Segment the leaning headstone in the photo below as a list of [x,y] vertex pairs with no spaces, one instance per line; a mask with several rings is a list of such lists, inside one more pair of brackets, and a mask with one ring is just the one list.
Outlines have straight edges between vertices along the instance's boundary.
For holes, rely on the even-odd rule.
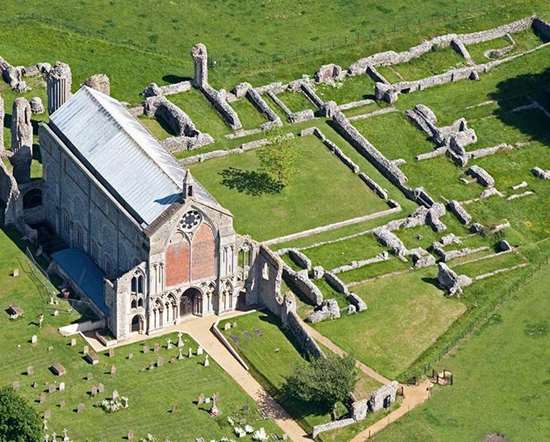
[[79,414],[83,412],[84,412],[85,408],[85,404],[81,403],[79,403],[77,407],[76,413],[77,412]]
[[130,352],[128,355],[127,359],[128,357],[128,361],[129,360],[133,359],[133,353]]
[[154,352],[157,353],[160,351],[160,345],[159,343],[155,343],[154,346]]
[[34,370],[33,366],[28,366],[26,370],[26,374],[29,376],[32,376],[34,374]]
[[177,410],[177,406],[176,404],[172,404],[171,411],[172,414],[175,414]]

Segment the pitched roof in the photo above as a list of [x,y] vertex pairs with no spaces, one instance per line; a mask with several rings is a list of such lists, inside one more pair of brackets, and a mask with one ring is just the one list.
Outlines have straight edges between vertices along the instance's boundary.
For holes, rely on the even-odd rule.
[[[130,209],[132,214],[140,224],[150,225],[171,205],[180,200],[186,170],[180,164],[128,111],[119,101],[96,90],[84,86],[50,116],[50,122],[70,143],[69,147],[76,152],[87,168],[96,176],[106,183],[113,197]],[[200,198],[219,207],[215,199],[197,184],[197,193]]]

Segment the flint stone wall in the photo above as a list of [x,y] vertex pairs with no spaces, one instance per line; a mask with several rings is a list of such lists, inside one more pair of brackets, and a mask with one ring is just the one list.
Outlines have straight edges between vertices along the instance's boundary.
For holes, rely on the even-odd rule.
[[290,311],[287,316],[287,321],[285,325],[294,337],[300,348],[301,352],[315,358],[325,357],[325,356],[318,344],[315,341],[308,333],[301,319],[295,311]]
[[350,292],[347,299],[351,305],[355,306],[356,310],[359,312],[367,310],[367,305],[357,294],[353,293]]
[[325,271],[324,276],[323,276],[326,282],[336,291],[345,295],[349,295],[349,290],[347,286],[340,278],[330,271]]
[[227,93],[223,89],[219,91],[216,90],[209,85],[205,83],[201,89],[205,95],[222,116],[229,126],[234,130],[238,130],[242,128],[241,122],[237,114],[234,110],[229,104],[227,98]]
[[550,170],[545,170],[539,167],[534,167],[531,171],[535,177],[545,180],[550,180]]
[[386,84],[391,84],[374,66],[370,65],[366,67],[366,74],[367,74],[376,82],[378,82]]
[[391,249],[393,253],[399,257],[403,257],[409,252],[403,243],[398,237],[385,227],[382,227],[375,230],[374,233],[375,237],[384,245]]
[[390,259],[390,257],[387,251],[383,251],[374,257],[362,260],[354,260],[349,263],[332,269],[331,271],[333,274],[337,274],[353,270],[367,266],[372,264],[381,262],[386,261]]
[[247,89],[246,95],[248,98],[259,111],[265,115],[270,122],[273,122],[277,125],[282,125],[282,122],[279,116],[275,113],[257,90],[251,87]]
[[285,282],[293,291],[297,292],[310,303],[315,306],[321,305],[323,301],[323,295],[319,288],[310,280],[306,272],[308,271],[296,272],[288,266],[284,264],[283,269],[283,277]]
[[481,167],[476,165],[472,165],[467,171],[467,174],[475,178],[482,186],[489,187],[493,187],[495,184],[495,180],[486,170]]
[[470,223],[472,219],[471,215],[467,212],[465,208],[459,202],[455,200],[450,200],[447,205],[448,209],[458,218],[461,223],[466,225]]
[[296,112],[292,112],[289,116],[289,121],[292,123],[297,123],[311,120],[315,118],[314,111],[310,109],[307,109],[302,111]]
[[6,226],[9,224],[13,224],[21,228],[23,217],[23,210],[22,199],[17,182],[12,174],[8,170],[0,157],[0,227]]
[[295,249],[289,249],[288,254],[291,260],[297,265],[303,269],[305,269],[309,271],[312,269],[312,263],[310,259],[303,253]]
[[189,91],[191,89],[192,85],[193,84],[189,81],[182,81],[177,83],[166,85],[160,86],[160,91],[162,95],[167,96]]
[[343,113],[339,111],[334,116],[332,120],[334,126],[337,131],[364,156],[388,179],[394,184],[400,188],[406,187],[407,178],[403,172],[390,161],[379,151],[364,137],[356,129],[349,121]]
[[308,82],[305,81],[301,83],[301,89],[306,97],[318,108],[320,108],[323,106],[324,102],[316,93],[315,91]]
[[156,118],[163,121],[170,129],[174,133],[179,136],[193,137],[198,135],[199,133],[191,119],[183,110],[171,102],[163,96],[154,96],[146,99],[144,109],[147,116]]
[[321,83],[330,83],[336,81],[340,81],[346,76],[346,72],[342,70],[341,66],[334,64],[325,64],[327,65],[322,65],[316,73],[314,77],[316,82]]
[[320,424],[313,427],[312,434],[313,440],[320,434],[324,432],[333,430],[343,428],[350,425],[355,423],[357,421],[352,418],[346,418],[338,420],[329,422],[324,424]]

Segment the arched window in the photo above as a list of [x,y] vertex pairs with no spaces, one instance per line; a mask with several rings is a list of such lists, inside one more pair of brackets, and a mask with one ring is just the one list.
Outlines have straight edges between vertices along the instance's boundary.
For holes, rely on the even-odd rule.
[[133,309],[137,308],[137,303],[135,298],[131,300],[131,308]]
[[144,277],[143,275],[139,275],[137,281],[137,293],[139,294],[143,294],[144,292]]
[[137,293],[137,286],[138,286],[137,282],[137,278],[135,275],[131,280],[131,292],[133,293]]
[[143,307],[143,299],[144,298],[140,297],[137,302],[137,306],[139,307]]

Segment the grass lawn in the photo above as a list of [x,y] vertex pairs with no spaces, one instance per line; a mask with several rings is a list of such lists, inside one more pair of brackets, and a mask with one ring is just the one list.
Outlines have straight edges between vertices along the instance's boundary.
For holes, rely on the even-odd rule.
[[342,104],[350,102],[357,101],[372,97],[374,93],[375,82],[371,78],[371,77],[365,74],[345,78],[344,81],[332,84],[321,84],[315,87],[317,94],[325,101],[334,101],[338,104]]
[[[466,46],[473,60],[477,63],[486,63],[492,59],[485,56],[485,51],[496,49],[500,49],[511,45],[510,39],[504,37],[472,45]],[[540,38],[533,33],[532,30],[528,30],[517,33],[511,34],[511,36],[515,43],[514,48],[499,58],[507,57],[519,53],[529,50],[543,43]]]
[[390,273],[406,271],[411,265],[410,263],[404,262],[395,257],[390,257],[390,259],[352,270],[344,272],[338,275],[341,280],[346,283],[358,282],[377,277]]
[[488,258],[468,263],[455,265],[451,263],[451,268],[459,274],[464,274],[472,278],[504,268],[515,266],[526,262],[525,258],[518,253],[513,252],[511,253],[506,253],[492,258]]
[[[311,405],[290,400],[281,396],[280,391],[287,377],[291,375],[295,366],[304,361],[303,357],[293,345],[289,337],[280,327],[277,319],[270,314],[262,312],[255,312],[230,320],[237,323],[237,327],[223,332],[235,348],[251,367],[252,373],[263,386],[280,401],[287,411],[295,417],[304,427],[307,431],[311,431],[312,426],[330,421],[330,414]],[[370,392],[379,387],[379,383],[361,374],[355,392],[360,397],[368,397]],[[340,436],[338,432],[331,432],[329,438],[321,435],[320,441],[339,441],[343,442],[349,440]],[[353,425],[352,432],[359,431],[361,427]],[[222,321],[219,328],[223,329],[224,322]]]
[[[289,185],[279,192],[272,188],[269,181],[261,172],[257,153],[253,151],[244,154],[215,159],[192,166],[191,170],[196,178],[217,198],[220,203],[233,212],[235,219],[235,227],[238,232],[250,234],[257,240],[263,240],[387,209],[387,205],[380,199],[356,176],[328,151],[328,150],[316,137],[308,136],[295,139],[297,154],[297,171],[290,181]],[[338,201],[338,204],[327,204],[327,201]]]
[[226,124],[221,116],[203,94],[198,90],[193,88],[189,91],[182,93],[169,96],[169,100],[181,108],[185,112],[186,112],[200,131],[205,132],[209,134],[216,139],[222,137],[231,132],[231,128]]
[[138,120],[145,128],[149,130],[149,132],[159,140],[163,140],[167,138],[175,135],[168,132],[163,126],[156,118],[152,118],[145,116],[139,116]]
[[459,349],[446,357],[437,364],[437,368],[447,368],[454,373],[454,385],[450,387],[436,388],[430,400],[402,418],[373,439],[380,442],[402,441],[421,442],[481,441],[487,433],[502,432],[508,440],[547,440],[550,436],[550,423],[547,418],[547,411],[550,406],[550,397],[547,393],[550,384],[548,362],[550,355],[550,340],[548,314],[550,299],[547,294],[547,288],[550,283],[550,265],[546,264],[534,275],[518,287],[512,300],[491,316],[485,326],[468,339]]
[[315,107],[308,99],[303,92],[299,91],[285,91],[277,95],[280,100],[293,112],[299,112],[308,109],[314,110]]
[[260,112],[256,108],[246,97],[240,99],[231,103],[231,105],[238,115],[241,121],[243,128],[246,129],[258,128],[262,124],[268,121],[266,117]]
[[423,281],[424,277],[431,276],[432,269],[421,272],[410,272],[390,278],[384,278],[370,282],[353,290],[369,305],[367,311],[338,320],[318,323],[314,327],[342,348],[352,354],[358,359],[388,377],[394,378],[410,366],[423,351],[434,343],[437,338],[464,312],[465,307],[459,300],[446,298],[440,290],[430,283]]
[[[51,411],[48,427],[59,434],[67,427],[71,439],[102,441],[123,440],[129,431],[134,431],[136,437],[145,437],[148,432],[162,440],[193,440],[198,437],[213,438],[232,437],[232,429],[226,421],[228,416],[242,416],[255,427],[264,426],[268,432],[280,433],[272,422],[261,419],[253,402],[212,360],[209,368],[202,367],[202,357],[169,363],[170,358],[177,356],[177,351],[162,348],[159,354],[141,352],[142,344],[134,344],[116,349],[112,359],[100,353],[99,365],[91,366],[84,361],[81,352],[85,341],[77,336],[77,347],[70,347],[68,338],[62,337],[56,329],[79,319],[80,315],[63,300],[57,307],[49,305],[47,291],[28,272],[29,264],[25,256],[4,232],[0,230],[0,299],[4,308],[13,303],[24,310],[24,317],[12,322],[3,310],[0,316],[0,340],[2,344],[2,355],[0,359],[0,385],[8,385],[17,380],[21,385],[19,393],[36,407],[41,414],[46,410]],[[219,393],[222,415],[216,419],[192,403],[200,393],[208,394]],[[106,413],[96,405],[115,390],[129,398],[129,408],[113,414]],[[66,385],[65,392],[47,393],[43,405],[36,401],[49,384],[63,381]],[[61,363],[67,371],[64,377],[56,377],[47,369],[55,362]],[[105,384],[105,393],[92,398],[89,392],[92,385]],[[159,356],[163,357],[166,364],[154,370],[143,370]],[[42,329],[34,323],[42,312],[46,315]],[[85,404],[86,410],[79,415],[74,411],[79,403]],[[9,276],[14,267],[22,271],[17,279]],[[166,343],[166,337],[148,340],[149,345],[155,342]],[[112,363],[117,366],[116,376],[108,375]],[[33,346],[29,341],[33,334],[38,335],[38,343]],[[197,345],[187,336],[186,345],[196,349]],[[34,367],[34,374],[30,376],[25,374],[28,366]],[[173,403],[178,407],[174,415],[170,411]],[[52,316],[54,308],[59,310],[59,316]],[[133,353],[133,359],[127,359],[128,353]],[[37,382],[37,387],[32,389],[32,382]],[[178,337],[171,336],[174,343]],[[89,373],[93,379],[86,379]],[[66,404],[60,407],[61,400]]]
[[430,51],[418,58],[414,59],[409,62],[393,66],[393,70],[398,73],[400,77],[407,81],[412,81],[443,73],[453,68],[465,65],[465,59],[458,54],[453,48],[449,48],[437,49]]

